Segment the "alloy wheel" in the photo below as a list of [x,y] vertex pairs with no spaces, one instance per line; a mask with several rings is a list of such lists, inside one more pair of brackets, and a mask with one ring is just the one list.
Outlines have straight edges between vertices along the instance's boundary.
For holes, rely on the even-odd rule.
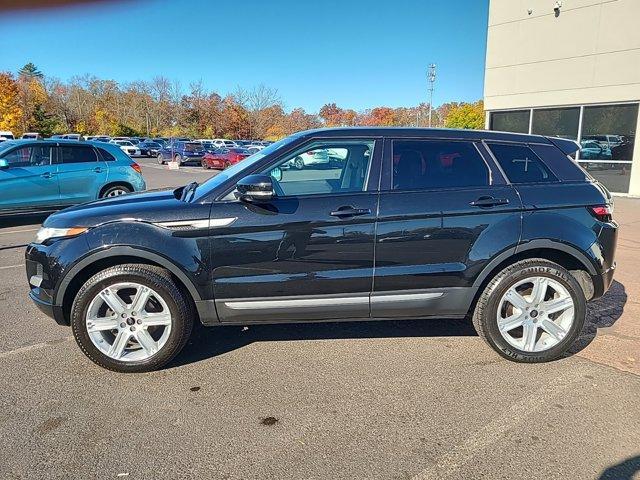
[[567,288],[558,281],[548,277],[536,276],[523,279],[511,286],[503,295],[498,305],[497,318],[498,329],[503,338],[513,347],[526,352],[540,352],[550,349],[562,341],[571,329],[575,318],[575,308],[574,301]]
[[125,362],[146,360],[162,349],[170,336],[172,324],[172,315],[166,302],[158,292],[147,286],[132,282],[123,282],[104,287],[93,299],[87,308],[86,321],[86,328],[93,345],[110,358]]

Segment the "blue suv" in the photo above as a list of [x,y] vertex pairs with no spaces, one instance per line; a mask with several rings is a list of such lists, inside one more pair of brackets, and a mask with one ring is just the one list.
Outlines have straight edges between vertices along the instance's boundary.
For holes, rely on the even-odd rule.
[[144,190],[146,187],[140,166],[115,145],[80,141],[56,140],[23,140],[7,141],[0,144],[0,215],[50,211],[101,198],[116,196],[131,192]]
[[184,141],[179,140],[167,145],[158,151],[157,159],[159,164],[164,164],[169,161],[174,161],[181,165],[190,162],[194,162],[200,165],[204,155],[206,152],[204,147],[200,142]]

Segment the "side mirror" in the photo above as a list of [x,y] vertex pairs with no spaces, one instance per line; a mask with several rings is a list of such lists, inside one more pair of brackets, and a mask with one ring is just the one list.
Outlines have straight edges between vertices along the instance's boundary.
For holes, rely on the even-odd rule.
[[262,202],[271,200],[274,196],[274,192],[272,178],[270,175],[258,174],[253,174],[242,179],[236,184],[237,196],[241,201],[252,202]]
[[6,159],[0,159],[0,169],[5,169],[9,167],[8,163]]

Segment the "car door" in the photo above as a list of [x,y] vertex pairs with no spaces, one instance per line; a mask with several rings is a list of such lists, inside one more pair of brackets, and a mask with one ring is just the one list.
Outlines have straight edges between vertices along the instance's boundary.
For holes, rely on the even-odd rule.
[[7,151],[0,158],[7,165],[0,169],[0,210],[33,210],[41,207],[45,208],[60,205],[60,199],[56,166],[52,159],[55,150],[50,143],[37,143],[17,147]]
[[483,145],[475,142],[444,139],[398,139],[387,139],[376,236],[376,264],[371,306],[372,317],[411,317],[464,315],[475,292],[474,280],[491,259],[500,252],[514,249],[520,235],[521,221],[521,204],[517,193],[504,179],[496,165],[486,157]]
[[[293,152],[280,157],[262,171],[276,176],[277,195],[271,200],[260,204],[228,199],[212,204],[211,221],[215,226],[222,221],[226,226],[213,229],[210,237],[212,246],[211,271],[217,313],[222,322],[274,322],[290,320],[356,319],[369,317],[369,297],[372,285],[374,257],[374,231],[381,148],[381,140],[372,138],[343,140],[319,140],[308,143]],[[295,156],[316,148],[338,148],[347,152],[343,167],[297,170],[280,170]]]
[[69,144],[59,143],[58,148],[58,173],[61,203],[71,205],[93,200],[99,197],[100,190],[106,182],[108,171],[107,164],[97,154],[94,148],[90,145]]

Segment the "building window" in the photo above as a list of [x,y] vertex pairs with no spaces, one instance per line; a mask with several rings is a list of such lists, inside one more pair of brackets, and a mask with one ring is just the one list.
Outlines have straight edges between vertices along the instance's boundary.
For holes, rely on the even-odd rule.
[[530,110],[522,110],[520,111],[515,111],[493,112],[490,115],[490,128],[491,130],[521,133],[529,133]]
[[541,135],[558,137],[575,140],[578,140],[578,135],[580,111],[580,107],[574,107],[570,108],[538,109],[533,111],[532,129],[532,133]]
[[638,114],[638,104],[623,105],[593,106],[584,108],[581,144],[582,150],[579,159],[586,160],[603,160],[632,161]]

